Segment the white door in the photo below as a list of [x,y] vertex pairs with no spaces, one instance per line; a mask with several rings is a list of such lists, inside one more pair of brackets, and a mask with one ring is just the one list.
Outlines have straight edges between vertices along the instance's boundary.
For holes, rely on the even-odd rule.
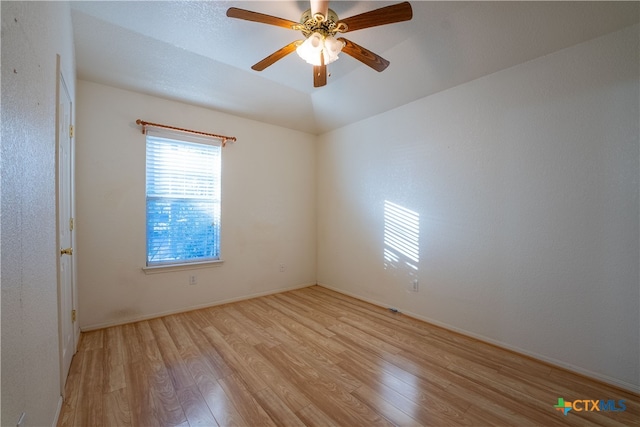
[[58,210],[58,226],[60,253],[59,258],[59,313],[61,376],[61,387],[63,392],[71,361],[76,349],[76,343],[74,327],[75,315],[73,282],[74,278],[73,262],[74,258],[73,251],[73,196],[72,173],[73,169],[72,142],[73,133],[71,117],[72,107],[70,96],[61,73],[59,73],[58,108],[57,114],[58,118]]

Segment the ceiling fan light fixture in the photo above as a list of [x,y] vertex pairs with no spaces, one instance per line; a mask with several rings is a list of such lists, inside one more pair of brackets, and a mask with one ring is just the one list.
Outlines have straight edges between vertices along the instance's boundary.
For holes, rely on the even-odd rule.
[[314,87],[320,87],[327,84],[327,65],[337,60],[339,54],[343,52],[378,72],[385,70],[389,64],[387,60],[359,45],[342,37],[336,38],[336,34],[348,32],[411,20],[413,15],[411,6],[408,1],[376,9],[349,17],[341,21],[336,13],[328,7],[328,0],[311,0],[311,8],[305,11],[298,22],[248,10],[231,7],[226,11],[228,17],[246,20],[285,28],[301,32],[305,40],[296,40],[286,45],[252,66],[254,71],[262,71],[273,64],[296,50],[299,56],[307,62],[313,65]]
[[317,66],[322,64],[322,59],[324,59],[324,64],[326,65],[331,63],[338,59],[338,55],[344,46],[343,42],[330,35],[328,36],[324,36],[318,32],[314,32],[302,43],[296,48],[296,51],[299,56],[308,63]]

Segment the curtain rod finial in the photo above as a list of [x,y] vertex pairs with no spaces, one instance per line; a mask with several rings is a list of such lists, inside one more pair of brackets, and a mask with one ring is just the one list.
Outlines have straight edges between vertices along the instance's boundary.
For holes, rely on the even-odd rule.
[[136,122],[137,125],[142,125],[142,134],[146,134],[146,127],[147,123],[142,121],[141,119],[137,119]]

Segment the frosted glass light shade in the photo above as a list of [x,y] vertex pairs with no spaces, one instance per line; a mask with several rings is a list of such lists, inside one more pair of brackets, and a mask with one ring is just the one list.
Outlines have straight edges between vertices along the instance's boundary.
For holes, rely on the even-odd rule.
[[326,65],[338,59],[338,55],[341,51],[344,45],[343,43],[332,36],[324,37],[321,33],[315,32],[308,37],[296,50],[299,56],[307,62],[313,65],[322,65],[321,54],[324,58],[324,64]]

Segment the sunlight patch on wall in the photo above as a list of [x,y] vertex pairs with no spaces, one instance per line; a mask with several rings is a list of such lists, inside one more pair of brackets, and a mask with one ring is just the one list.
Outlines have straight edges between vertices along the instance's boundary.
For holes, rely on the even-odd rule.
[[390,268],[398,269],[402,267],[407,267],[411,270],[417,272],[420,254],[419,249],[419,242],[420,220],[418,213],[386,200],[384,206],[384,253],[385,269]]

